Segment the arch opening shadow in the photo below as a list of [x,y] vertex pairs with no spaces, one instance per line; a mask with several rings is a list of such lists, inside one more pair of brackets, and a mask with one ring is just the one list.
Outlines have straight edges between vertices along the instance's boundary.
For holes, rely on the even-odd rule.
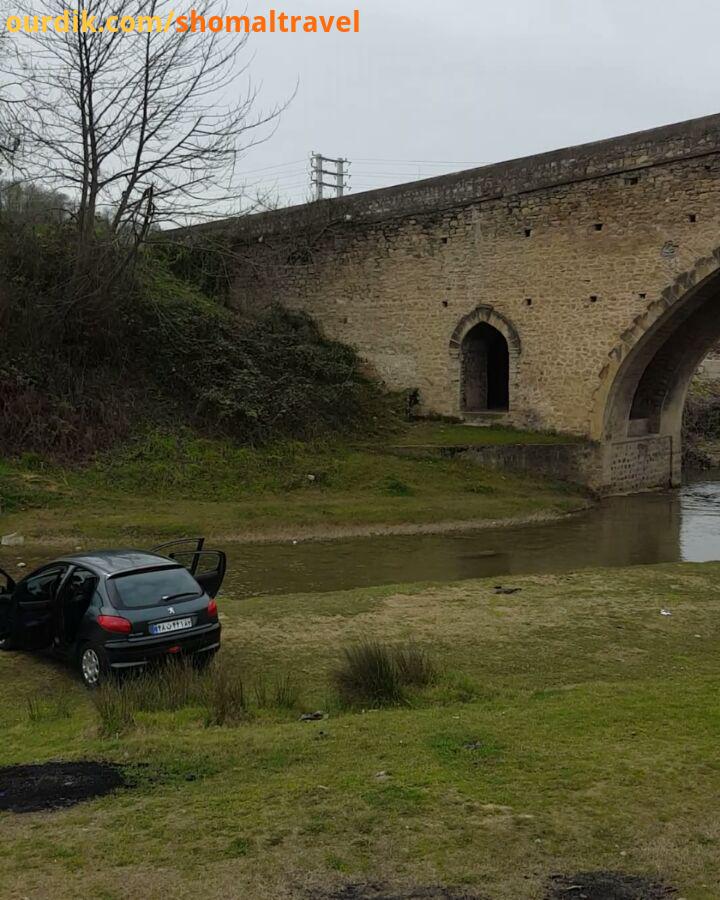
[[504,335],[497,329],[485,322],[481,322],[470,329],[464,337],[461,346],[462,372],[462,391],[461,402],[462,410],[466,412],[497,411],[507,411],[509,407],[509,386],[510,364],[508,343]]
[[716,271],[692,285],[682,294],[651,324],[625,356],[615,376],[605,409],[604,440],[618,440],[646,435],[669,435],[674,439],[675,452],[679,453],[683,409],[689,384],[700,363],[720,338],[720,271]]

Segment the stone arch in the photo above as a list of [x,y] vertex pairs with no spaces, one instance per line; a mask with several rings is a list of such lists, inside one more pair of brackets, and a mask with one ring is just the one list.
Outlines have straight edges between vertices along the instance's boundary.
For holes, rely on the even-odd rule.
[[600,384],[595,396],[591,433],[594,439],[609,445],[647,436],[663,437],[670,442],[672,481],[677,482],[680,476],[682,414],[689,384],[699,364],[720,338],[720,248],[676,279],[620,337],[620,341],[610,352],[608,362],[600,373]]
[[507,401],[503,408],[512,410],[516,389],[518,360],[521,352],[521,342],[514,325],[506,318],[489,306],[478,306],[460,320],[453,331],[449,344],[449,350],[451,370],[450,374],[456,399],[457,413],[464,412],[463,344],[473,333],[478,334],[483,332],[483,326],[487,328],[487,336],[493,331],[502,336],[507,347]]

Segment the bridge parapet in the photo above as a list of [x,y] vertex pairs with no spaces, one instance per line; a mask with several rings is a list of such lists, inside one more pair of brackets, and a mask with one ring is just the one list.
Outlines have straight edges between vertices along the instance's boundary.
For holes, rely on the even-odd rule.
[[720,115],[716,114],[692,120],[621,136],[465,170],[459,172],[277,210],[221,221],[205,227],[223,229],[232,228],[249,237],[270,234],[281,234],[342,221],[359,223],[456,209],[465,205],[493,201],[546,189],[572,185],[586,180],[635,173],[660,164],[688,159],[716,152],[720,144]]

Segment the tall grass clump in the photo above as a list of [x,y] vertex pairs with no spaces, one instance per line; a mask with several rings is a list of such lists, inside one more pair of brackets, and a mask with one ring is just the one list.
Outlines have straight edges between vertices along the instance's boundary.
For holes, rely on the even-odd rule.
[[437,679],[437,669],[428,652],[416,644],[412,644],[395,649],[395,659],[399,670],[401,682],[406,685],[417,687],[426,687]]
[[421,687],[426,685],[435,677],[435,668],[426,652],[414,646],[397,647],[369,639],[343,649],[341,660],[332,673],[332,679],[343,703],[350,705],[366,704],[372,707],[396,705],[407,702],[406,687]]
[[134,680],[133,684],[139,708],[145,711],[175,711],[190,706],[198,706],[203,704],[203,693],[205,689],[204,678],[189,659],[169,660],[157,669],[145,672]]
[[49,698],[38,696],[28,697],[26,702],[29,722],[36,723],[45,720],[57,720],[70,718],[72,713],[72,704],[69,692],[61,689],[57,694]]
[[258,708],[263,709],[296,710],[300,704],[300,689],[290,673],[279,674],[269,685],[263,677],[255,683],[253,689],[255,702]]
[[100,720],[99,730],[102,737],[114,737],[125,733],[133,729],[136,724],[136,714],[138,710],[138,697],[135,685],[129,680],[121,681],[109,680],[92,693],[92,698]]
[[206,681],[204,704],[206,712],[205,721],[207,726],[215,725],[219,726],[237,724],[248,719],[249,714],[247,698],[243,680],[239,673],[232,671],[227,665],[216,662],[213,666]]
[[[253,686],[251,704],[244,679],[236,666],[216,659],[208,669],[198,670],[191,660],[175,659],[139,674],[109,681],[91,695],[100,719],[100,734],[107,737],[124,733],[135,727],[138,713],[171,713],[190,708],[196,710],[207,726],[233,726],[250,720],[254,709],[274,709],[287,711],[297,709],[300,701],[300,690],[290,675],[281,675],[270,681],[260,680]],[[42,716],[44,707],[34,700],[28,706],[28,714],[34,722]]]

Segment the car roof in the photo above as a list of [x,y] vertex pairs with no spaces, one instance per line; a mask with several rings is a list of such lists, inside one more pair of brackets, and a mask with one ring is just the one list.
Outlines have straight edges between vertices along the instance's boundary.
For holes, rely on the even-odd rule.
[[145,551],[130,549],[116,549],[92,551],[87,553],[75,554],[64,557],[58,561],[86,567],[100,574],[111,576],[119,573],[156,567],[163,564],[179,567],[179,564],[165,556]]

